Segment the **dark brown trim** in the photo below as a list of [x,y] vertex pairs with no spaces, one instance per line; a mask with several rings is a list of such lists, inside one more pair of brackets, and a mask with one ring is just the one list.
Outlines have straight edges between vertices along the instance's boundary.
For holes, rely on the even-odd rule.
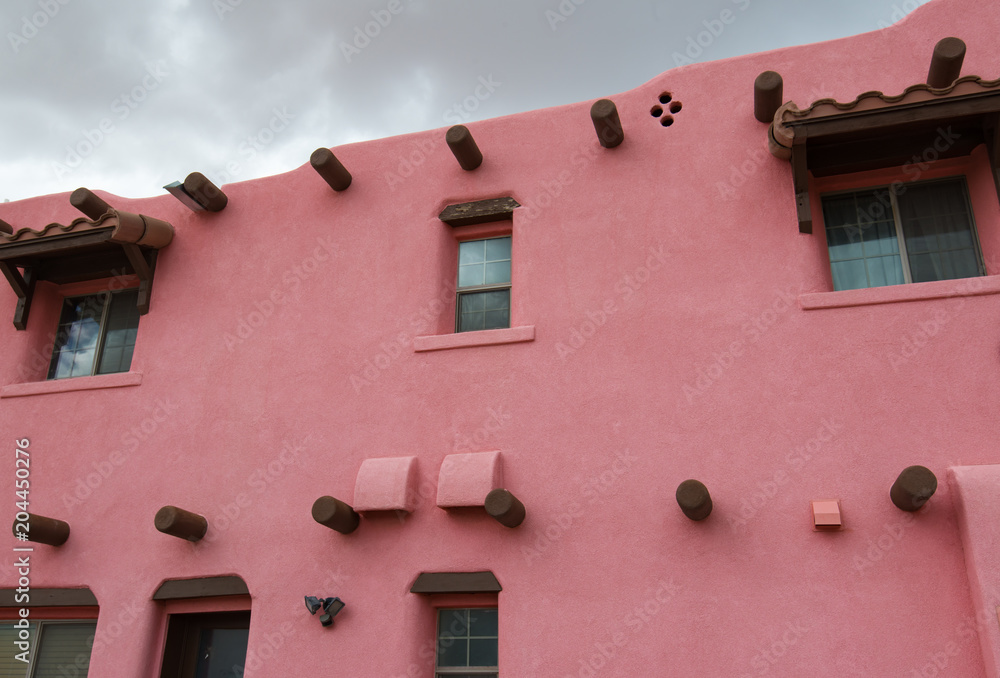
[[503,589],[491,570],[479,572],[426,572],[419,575],[411,587],[410,592],[421,594],[461,594],[484,593],[499,593]]
[[198,204],[205,210],[213,212],[218,212],[224,209],[228,203],[228,198],[224,192],[200,172],[192,172],[185,179],[183,183],[183,190]]
[[513,210],[521,206],[518,202],[511,197],[498,198],[448,205],[439,215],[439,219],[453,227],[466,226],[502,220],[513,220]]
[[0,589],[0,608],[16,607],[20,608],[51,607],[89,607],[98,606],[98,601],[90,589],[86,587],[79,588],[30,588],[28,603],[16,601],[17,589]]
[[799,232],[808,234],[812,234],[812,222],[811,209],[808,186],[808,170],[806,137],[795,136],[791,159],[794,190]]
[[240,576],[221,576],[191,579],[180,579],[168,580],[162,583],[153,595],[152,599],[158,601],[167,600],[244,595],[249,595],[248,587]]
[[[54,546],[62,546],[68,539],[70,535],[70,525],[64,521],[39,515],[28,513],[28,520],[26,524],[16,520],[12,523],[12,534],[17,537],[22,531],[26,536],[28,541]],[[19,531],[19,527],[25,528]]]

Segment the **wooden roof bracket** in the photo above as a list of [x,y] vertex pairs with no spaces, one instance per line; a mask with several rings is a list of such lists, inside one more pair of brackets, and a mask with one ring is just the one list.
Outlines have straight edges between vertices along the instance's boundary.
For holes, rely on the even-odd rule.
[[140,315],[145,315],[149,312],[150,300],[158,251],[157,249],[150,249],[145,252],[137,245],[123,242],[122,247],[140,282],[137,300],[137,308]]
[[812,234],[812,220],[809,194],[806,137],[806,129],[797,129],[794,137],[791,155],[793,182],[799,227],[799,233]]
[[35,287],[36,277],[34,271],[31,267],[26,267],[23,276],[13,267],[4,262],[0,262],[0,269],[4,274],[18,298],[13,320],[13,324],[17,330],[25,330]]
[[985,143],[996,190],[1000,201],[1000,112],[990,116],[984,120],[984,133]]

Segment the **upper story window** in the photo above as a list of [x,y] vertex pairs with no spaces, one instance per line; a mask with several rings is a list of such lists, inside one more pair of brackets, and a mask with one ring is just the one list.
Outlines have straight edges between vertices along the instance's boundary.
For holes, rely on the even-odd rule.
[[910,183],[822,196],[822,208],[827,238],[834,289],[842,290],[971,277],[984,274],[974,222],[964,178]]
[[504,328],[510,327],[511,286],[511,236],[459,242],[459,254],[456,328],[458,332]]
[[48,379],[53,379],[125,372],[129,370],[135,344],[140,314],[137,305],[138,289],[113,293],[108,292],[64,299],[48,375]]
[[436,678],[447,678],[498,677],[498,608],[453,608],[438,610],[438,628],[436,644]]

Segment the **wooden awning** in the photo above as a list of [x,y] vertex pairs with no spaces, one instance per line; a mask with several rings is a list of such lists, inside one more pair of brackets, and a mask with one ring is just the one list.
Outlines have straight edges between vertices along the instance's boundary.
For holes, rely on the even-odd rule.
[[19,298],[14,318],[14,326],[21,331],[25,328],[36,281],[43,280],[61,284],[124,275],[136,275],[140,280],[138,307],[140,314],[148,313],[157,252],[172,241],[174,230],[170,223],[150,217],[112,209],[95,220],[80,218],[67,225],[52,223],[39,230],[24,228],[12,233],[0,233],[0,269]]
[[999,195],[1000,191],[1000,151],[996,131],[1000,122],[1000,79],[989,81],[976,76],[967,76],[956,80],[950,87],[935,89],[926,84],[913,85],[897,96],[888,96],[876,91],[862,93],[852,102],[842,103],[829,98],[818,100],[802,111],[792,101],[779,108],[769,129],[769,147],[772,154],[791,161],[800,232],[811,233],[812,224],[808,192],[808,172],[817,177],[849,173],[926,161],[925,151],[935,159],[966,156],[981,143],[987,144]]

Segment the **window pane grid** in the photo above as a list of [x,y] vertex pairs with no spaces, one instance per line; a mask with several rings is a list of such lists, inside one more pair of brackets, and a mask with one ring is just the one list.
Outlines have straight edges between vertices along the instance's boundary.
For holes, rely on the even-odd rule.
[[459,257],[456,331],[461,332],[506,328],[510,327],[511,248],[512,237],[508,237],[459,242]]
[[464,676],[497,676],[498,633],[496,608],[468,608],[439,610],[438,621],[436,675],[457,678]]
[[127,371],[130,367],[136,339],[139,316],[137,305],[138,290],[131,290],[118,293],[107,292],[64,300],[47,378],[56,379],[114,373]]
[[12,622],[0,622],[0,676],[15,678],[62,678],[69,675],[84,678],[88,675],[93,640],[96,629],[96,621],[79,622],[73,621],[44,621],[31,623],[30,632],[30,655],[28,665],[14,658],[20,650],[12,643],[17,637],[17,630]]
[[834,290],[856,289],[906,283],[972,277],[983,274],[971,213],[963,178],[904,185],[897,193],[884,189],[860,191],[823,197],[823,209]]

